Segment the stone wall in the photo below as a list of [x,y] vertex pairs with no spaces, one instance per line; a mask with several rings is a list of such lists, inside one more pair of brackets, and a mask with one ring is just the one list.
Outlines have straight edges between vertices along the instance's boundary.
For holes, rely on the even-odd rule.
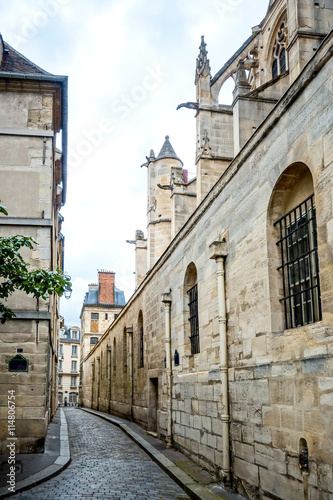
[[[301,498],[308,491],[308,498],[329,498],[333,495],[332,476],[332,420],[333,414],[332,357],[333,335],[332,310],[333,286],[329,277],[332,272],[333,168],[332,145],[332,59],[330,55],[333,39],[331,34],[302,74],[260,126],[171,243],[119,316],[84,362],[83,404],[131,418],[163,437],[167,432],[167,396],[165,366],[165,318],[161,294],[167,292],[171,293],[172,407],[172,443],[219,476],[223,461],[221,386],[216,265],[209,257],[209,244],[225,238],[229,249],[225,264],[229,377],[231,458],[233,479],[240,491],[246,491],[251,498]],[[297,193],[298,172],[308,172],[314,189],[318,234],[319,266],[322,295],[322,319],[315,323],[287,330],[283,326],[283,310],[280,302],[282,285],[276,262],[276,235],[273,224],[278,202],[282,211],[280,183],[284,175]],[[188,301],[184,276],[190,264],[195,266],[198,286],[200,353],[191,355],[188,333]],[[309,455],[309,475],[302,473],[299,466],[300,444],[307,442]],[[140,368],[140,336],[141,316],[144,333],[144,366]],[[179,355],[179,365],[175,366],[176,349]],[[129,347],[133,336],[133,357]],[[110,351],[109,366],[105,365]]]
[[[57,186],[62,180],[61,152],[55,150],[55,136],[60,127],[61,110],[59,104],[64,78],[49,83],[40,74],[40,81],[25,79],[6,79],[0,74],[0,167],[1,177],[0,196],[1,202],[8,209],[8,216],[0,215],[0,236],[11,236],[19,234],[33,237],[37,243],[32,250],[24,248],[21,253],[32,269],[54,270],[62,267],[63,240],[58,237],[61,223],[58,213],[62,204],[61,196],[57,195]],[[6,303],[15,312],[16,318],[0,326],[0,370],[1,374],[0,389],[1,398],[0,409],[0,453],[7,453],[8,423],[8,390],[15,391],[16,415],[16,453],[43,451],[47,426],[57,407],[57,349],[59,301],[57,296],[50,297],[47,301],[35,299],[21,292],[16,292]],[[18,349],[29,362],[28,372],[9,372],[8,361],[17,354]]]

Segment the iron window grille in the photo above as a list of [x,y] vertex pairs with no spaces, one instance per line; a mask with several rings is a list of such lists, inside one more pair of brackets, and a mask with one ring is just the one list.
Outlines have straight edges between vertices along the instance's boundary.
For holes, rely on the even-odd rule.
[[140,344],[139,349],[140,347],[139,356],[139,367],[142,368],[144,367],[144,339],[143,330],[143,326],[140,326]]
[[285,324],[287,329],[296,327],[320,321],[322,317],[320,295],[319,269],[317,243],[316,213],[314,201],[314,193],[273,224],[279,228],[280,237],[277,243],[281,252],[281,265],[277,268],[282,272],[283,284],[283,298],[279,300],[284,305]]
[[189,307],[190,315],[189,319],[190,323],[190,332],[191,350],[191,354],[196,354],[200,352],[199,337],[199,330],[198,307],[198,289],[197,284],[187,291],[189,298]]
[[99,320],[99,313],[91,313],[91,320]]

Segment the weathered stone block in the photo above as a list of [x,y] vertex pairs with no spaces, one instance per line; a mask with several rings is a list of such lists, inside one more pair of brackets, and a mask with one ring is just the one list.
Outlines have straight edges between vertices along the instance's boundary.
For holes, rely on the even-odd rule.
[[234,468],[233,466],[235,476],[240,478],[255,486],[259,486],[259,470],[258,466],[235,457],[234,462]]
[[271,470],[265,469],[260,467],[259,471],[260,481],[261,486],[264,492],[271,493],[269,494],[274,495],[282,500],[294,500],[299,498],[303,498],[304,492],[303,484],[291,478],[288,478]]

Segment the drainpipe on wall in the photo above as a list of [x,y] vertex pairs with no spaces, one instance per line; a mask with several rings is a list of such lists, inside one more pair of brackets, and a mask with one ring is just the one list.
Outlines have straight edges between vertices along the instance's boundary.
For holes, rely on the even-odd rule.
[[126,328],[126,330],[129,336],[129,372],[130,392],[130,414],[131,420],[133,417],[133,327]]
[[228,253],[227,248],[227,243],[224,238],[222,242],[218,241],[213,242],[209,247],[210,253],[210,259],[214,259],[217,265],[216,269],[218,290],[218,317],[219,329],[220,351],[220,368],[222,387],[221,397],[222,415],[221,414],[222,426],[223,456],[222,472],[225,482],[229,482],[231,474],[230,461],[229,430],[229,413],[228,390],[228,368],[227,345],[226,310],[225,287],[225,277],[224,262]]
[[171,384],[172,382],[171,375],[172,377],[171,354],[171,328],[170,319],[171,303],[172,301],[171,296],[171,292],[162,294],[162,301],[165,306],[165,340],[166,362],[167,391],[167,435],[166,440],[168,449],[172,446],[172,388]]

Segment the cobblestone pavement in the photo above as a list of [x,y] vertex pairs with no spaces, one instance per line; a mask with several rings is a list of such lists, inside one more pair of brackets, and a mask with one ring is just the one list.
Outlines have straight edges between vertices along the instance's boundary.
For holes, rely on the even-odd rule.
[[57,500],[81,499],[144,500],[167,499],[189,499],[180,487],[161,470],[122,430],[99,418],[75,408],[65,408],[69,431],[72,461],[68,468],[54,478],[31,489],[11,496],[12,499]]

